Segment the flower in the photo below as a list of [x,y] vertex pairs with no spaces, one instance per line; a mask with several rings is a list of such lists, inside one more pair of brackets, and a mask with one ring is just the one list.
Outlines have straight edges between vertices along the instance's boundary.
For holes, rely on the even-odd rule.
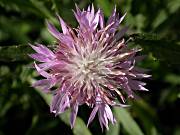
[[47,22],[49,32],[56,38],[58,43],[55,49],[52,51],[43,45],[39,44],[33,45],[30,46],[37,52],[34,54],[30,54],[30,56],[37,61],[34,65],[37,71],[44,79],[38,81],[33,84],[34,87],[39,87],[45,92],[49,92],[53,94],[52,102],[49,110],[57,115],[64,112],[69,108],[71,108],[70,124],[72,128],[74,126],[79,106],[85,104],[92,108],[93,108],[88,121],[88,126],[93,120],[97,112],[102,130],[104,125],[108,130],[108,122],[116,123],[116,121],[111,110],[110,106],[117,106],[124,107],[125,96],[131,97],[135,97],[134,90],[141,90],[148,91],[144,86],[146,84],[140,80],[151,76],[146,74],[144,70],[135,66],[135,63],[141,60],[144,56],[137,56],[137,54],[141,49],[137,48],[129,49],[123,37],[123,36],[127,30],[127,26],[118,31],[119,26],[126,14],[121,17],[116,12],[116,7],[114,10],[106,23],[105,23],[102,11],[99,9],[96,13],[93,6],[93,5],[82,11],[76,6],[76,10],[74,13],[76,19],[79,24],[77,28],[72,28],[64,22],[62,18],[58,15],[58,19],[61,25],[62,33],[57,30],[51,23]]

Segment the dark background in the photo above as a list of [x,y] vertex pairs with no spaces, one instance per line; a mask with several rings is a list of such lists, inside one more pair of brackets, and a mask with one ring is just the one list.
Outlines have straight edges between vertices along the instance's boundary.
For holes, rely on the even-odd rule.
[[[99,134],[114,135],[180,135],[180,46],[180,0],[91,0],[16,0],[0,0],[0,87],[0,135],[9,135],[13,134],[22,135],[88,135],[92,134],[97,135]],[[97,116],[94,121],[87,130],[86,124],[91,110],[86,106],[80,107],[76,124],[72,131],[69,125],[69,112],[56,117],[50,113],[48,104],[50,100],[50,95],[45,95],[38,90],[31,87],[31,83],[39,78],[35,71],[30,68],[33,61],[26,55],[33,50],[26,44],[38,42],[48,45],[53,44],[55,40],[48,32],[45,23],[46,18],[54,24],[61,30],[54,14],[57,13],[71,26],[76,27],[77,23],[73,15],[72,9],[75,9],[75,2],[81,9],[86,8],[89,4],[93,3],[96,8],[100,7],[104,13],[106,21],[116,4],[118,12],[122,15],[126,12],[128,13],[120,27],[126,26],[130,27],[126,37],[132,37],[134,40],[130,44],[140,45],[143,49],[142,54],[147,54],[147,57],[139,66],[150,69],[151,79],[146,80],[149,92],[138,91],[135,93],[141,97],[137,100],[128,100],[127,104],[131,104],[131,107],[126,109],[120,108],[116,108],[113,110],[118,122],[115,126],[110,125],[110,130],[102,133]]]

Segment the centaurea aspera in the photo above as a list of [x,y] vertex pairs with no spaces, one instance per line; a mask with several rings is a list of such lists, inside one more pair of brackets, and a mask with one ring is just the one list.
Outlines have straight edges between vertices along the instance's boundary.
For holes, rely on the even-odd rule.
[[97,112],[101,128],[104,126],[108,129],[108,121],[115,123],[116,121],[113,115],[110,106],[122,106],[125,101],[125,95],[134,98],[134,90],[148,90],[144,87],[145,83],[140,79],[149,77],[149,75],[145,74],[144,70],[135,66],[136,62],[142,59],[142,56],[137,56],[137,52],[141,50],[137,48],[129,49],[123,38],[123,36],[127,30],[127,27],[122,28],[119,32],[118,28],[125,16],[120,17],[116,12],[116,7],[106,23],[105,23],[103,14],[100,8],[96,13],[92,4],[88,9],[81,11],[76,5],[76,11],[74,11],[75,18],[79,24],[77,28],[72,28],[64,22],[62,18],[57,15],[62,29],[62,33],[57,30],[51,23],[47,22],[48,30],[57,40],[57,47],[52,51],[43,45],[39,44],[34,45],[30,45],[37,53],[29,55],[38,62],[34,64],[38,73],[45,78],[34,83],[33,87],[39,87],[45,91],[43,92],[53,92],[53,99],[49,110],[57,115],[58,114],[63,113],[66,109],[71,108],[70,124],[72,128],[74,126],[79,106],[85,104],[92,108],[93,108],[88,121],[88,125],[92,122]]

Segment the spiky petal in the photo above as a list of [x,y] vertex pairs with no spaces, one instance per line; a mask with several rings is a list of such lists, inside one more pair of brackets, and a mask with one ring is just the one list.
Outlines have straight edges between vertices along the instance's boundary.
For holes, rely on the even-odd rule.
[[135,54],[142,49],[137,48],[129,49],[122,37],[126,32],[128,28],[124,27],[118,33],[118,28],[126,14],[121,17],[117,14],[115,9],[105,25],[104,16],[100,9],[95,13],[93,5],[88,7],[88,9],[81,11],[76,5],[76,10],[74,14],[79,24],[78,28],[72,28],[66,24],[64,20],[57,14],[62,30],[62,33],[57,30],[51,23],[47,22],[49,32],[57,39],[58,43],[55,49],[52,51],[43,45],[39,44],[34,45],[30,45],[37,53],[29,55],[37,61],[34,65],[37,71],[44,79],[38,81],[32,86],[39,87],[45,91],[53,94],[53,97],[50,109],[52,113],[58,114],[63,113],[66,109],[71,108],[70,122],[72,127],[74,126],[79,106],[85,104],[93,109],[88,121],[88,125],[92,122],[95,117],[96,113],[98,113],[99,120],[102,130],[104,125],[108,130],[108,122],[116,123],[116,121],[109,106],[125,106],[120,103],[125,101],[125,94],[129,97],[135,97],[134,90],[142,90],[147,91],[141,79],[150,77],[150,75],[145,74],[143,70],[135,66],[135,63],[142,59],[142,57]]

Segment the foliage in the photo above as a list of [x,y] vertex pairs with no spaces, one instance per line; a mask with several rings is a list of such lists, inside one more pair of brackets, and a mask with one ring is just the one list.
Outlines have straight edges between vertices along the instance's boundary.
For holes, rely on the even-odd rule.
[[[35,135],[63,134],[86,135],[97,134],[116,135],[120,134],[125,135],[176,135],[180,134],[180,122],[178,118],[180,111],[178,107],[180,104],[180,59],[180,28],[179,24],[180,4],[180,0],[153,0],[149,1],[137,0],[136,1],[130,0],[74,0],[73,2],[70,0],[0,0],[0,60],[1,64],[0,69],[0,135],[16,134]],[[49,34],[46,28],[45,21],[46,19],[50,20],[53,24],[58,25],[55,15],[56,11],[71,25],[75,26],[77,25],[70,9],[75,9],[75,2],[82,8],[84,7],[93,2],[96,8],[101,7],[107,18],[110,14],[115,4],[118,11],[122,14],[127,12],[127,15],[120,29],[124,26],[130,26],[126,39],[129,40],[128,44],[141,46],[143,49],[142,53],[147,55],[147,57],[140,66],[150,69],[153,79],[145,80],[148,85],[149,92],[137,92],[140,98],[135,101],[129,100],[126,102],[132,106],[128,108],[114,108],[115,117],[117,118],[117,125],[110,125],[109,131],[102,133],[98,121],[93,122],[88,129],[86,126],[87,120],[91,110],[85,106],[80,109],[76,123],[75,128],[71,130],[69,124],[69,112],[55,117],[50,113],[48,105],[50,100],[50,95],[46,95],[40,91],[31,87],[34,78],[38,78],[37,74],[31,68],[32,61],[28,56],[32,51],[28,44],[36,42],[47,44],[51,47],[55,40]]]

